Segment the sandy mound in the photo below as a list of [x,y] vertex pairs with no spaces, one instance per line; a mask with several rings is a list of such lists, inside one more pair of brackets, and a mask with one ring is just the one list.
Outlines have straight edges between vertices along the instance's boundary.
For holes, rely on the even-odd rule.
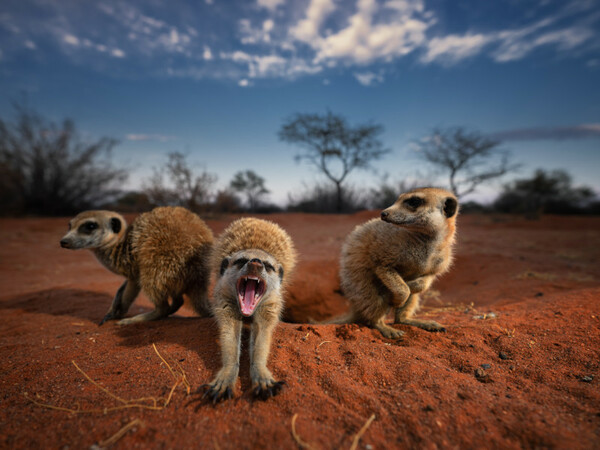
[[[287,229],[301,254],[287,303],[286,322],[276,328],[269,368],[288,383],[281,395],[266,402],[251,400],[247,353],[243,351],[239,389],[234,399],[213,407],[186,393],[182,372],[194,391],[211,378],[221,365],[216,326],[212,320],[195,318],[189,311],[159,322],[123,327],[111,323],[97,327],[122,280],[103,269],[88,252],[68,252],[57,245],[67,225],[64,219],[0,220],[0,234],[5,244],[0,250],[1,309],[0,348],[3,407],[0,411],[0,441],[5,448],[87,448],[102,443],[133,421],[132,427],[114,438],[116,447],[300,448],[292,432],[292,419],[297,413],[295,427],[300,439],[315,448],[349,448],[354,437],[373,414],[375,418],[360,438],[359,448],[446,447],[535,447],[596,448],[600,439],[600,393],[598,389],[600,357],[600,313],[598,309],[600,258],[600,219],[546,217],[540,222],[473,216],[460,217],[458,253],[454,269],[436,284],[423,313],[446,325],[448,332],[440,335],[404,326],[405,338],[397,342],[382,338],[378,332],[355,325],[310,325],[299,323],[345,312],[346,302],[338,292],[337,259],[345,234],[375,213],[350,216],[276,215],[267,217]],[[229,219],[207,222],[216,234],[229,223]],[[131,315],[150,308],[143,297],[133,305]],[[153,400],[126,401],[155,396],[157,407],[153,410],[138,405],[154,405]],[[153,343],[173,370],[173,375],[154,350]],[[176,384],[168,405],[161,408]],[[43,404],[68,410],[51,409]]]

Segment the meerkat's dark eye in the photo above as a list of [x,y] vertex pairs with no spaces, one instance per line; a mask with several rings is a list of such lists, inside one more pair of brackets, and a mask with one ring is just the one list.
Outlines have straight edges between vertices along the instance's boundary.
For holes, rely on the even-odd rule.
[[409,207],[413,209],[415,209],[421,206],[425,203],[425,199],[418,197],[414,196],[404,200],[404,202],[403,203]]
[[98,224],[95,222],[85,222],[85,223],[81,225],[78,229],[79,232],[85,234],[90,234],[95,230],[98,228]]
[[241,258],[234,261],[233,264],[234,265],[240,269],[246,265],[246,262],[247,264],[249,260],[246,258]]
[[266,262],[264,262],[265,270],[266,268],[267,272],[274,272],[275,270],[275,269],[270,263]]

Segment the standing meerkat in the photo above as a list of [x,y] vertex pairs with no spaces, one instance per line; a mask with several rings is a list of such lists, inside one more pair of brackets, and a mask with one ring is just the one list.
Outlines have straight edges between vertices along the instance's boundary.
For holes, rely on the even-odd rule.
[[451,264],[458,208],[456,196],[447,190],[432,188],[420,188],[400,195],[395,203],[381,213],[381,219],[374,219],[355,228],[346,240],[342,248],[340,274],[342,291],[351,302],[351,312],[348,321],[362,323],[379,330],[386,338],[398,338],[405,333],[385,324],[384,320],[391,307],[395,310],[395,323],[411,325],[430,331],[446,331],[438,322],[411,318],[419,308],[421,293],[425,292],[436,278],[448,270]]
[[[207,295],[207,289],[210,278],[209,261],[213,240],[213,233],[197,215],[182,207],[160,207],[137,217],[128,227],[124,218],[116,212],[100,210],[82,212],[69,222],[69,230],[59,243],[66,249],[90,249],[101,263],[113,273],[124,276],[126,280],[118,290],[108,312],[99,324],[109,320],[121,319],[118,323],[122,325],[159,319],[177,311],[183,303],[183,294],[187,295],[197,313],[203,316],[211,315]],[[155,306],[155,310],[126,319],[122,319],[137,296],[142,289]],[[169,296],[172,301],[169,306]]]
[[244,218],[235,221],[223,232],[216,242],[212,258],[213,271],[218,275],[213,295],[213,312],[219,326],[222,366],[204,394],[215,403],[219,401],[231,398],[238,377],[242,328],[245,320],[251,322],[249,353],[250,357],[250,374],[254,396],[265,400],[279,393],[284,383],[274,379],[266,364],[268,359],[273,331],[279,320],[283,305],[283,294],[296,260],[296,252],[291,238],[282,228],[271,222],[254,218]]

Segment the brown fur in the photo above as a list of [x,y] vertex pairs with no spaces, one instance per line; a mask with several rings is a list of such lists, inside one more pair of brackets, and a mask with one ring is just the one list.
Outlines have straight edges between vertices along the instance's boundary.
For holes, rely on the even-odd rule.
[[[209,258],[213,240],[212,232],[197,215],[181,207],[160,207],[137,217],[129,227],[122,216],[110,211],[85,211],[70,221],[70,230],[60,242],[63,247],[74,249],[86,248],[92,250],[99,261],[112,272],[127,278],[117,293],[110,309],[103,321],[122,318],[142,289],[157,308],[152,312],[121,320],[119,325],[160,318],[176,312],[183,302],[183,294],[187,295],[196,311],[201,315],[210,315],[207,297],[207,289],[210,275],[209,268]],[[98,227],[88,233],[85,229],[85,223],[95,223]],[[170,297],[173,304],[167,303]]]
[[[275,380],[266,365],[268,359],[273,331],[279,320],[283,305],[283,291],[296,262],[296,252],[292,241],[288,234],[276,224],[268,221],[252,218],[244,218],[233,222],[218,239],[212,257],[213,272],[217,274],[217,281],[215,286],[213,311],[219,325],[222,362],[222,367],[205,393],[214,402],[231,398],[238,377],[241,340],[244,317],[252,319],[250,342],[250,374],[255,396],[265,399],[277,394],[282,387],[282,383]],[[240,282],[249,278],[258,278],[265,288],[264,293],[252,311],[242,312],[241,301],[238,294]]]
[[[399,338],[404,333],[384,323],[385,318],[391,307],[395,309],[395,323],[414,325],[432,331],[443,331],[443,327],[436,322],[412,319],[420,304],[419,294],[426,291],[434,280],[449,269],[452,261],[452,250],[455,239],[457,204],[455,196],[449,191],[433,188],[421,188],[402,194],[394,204],[382,212],[382,220],[375,219],[356,227],[346,240],[342,250],[340,273],[342,291],[351,303],[351,315],[341,320],[364,323],[381,331],[385,337]],[[422,198],[423,204],[414,208],[405,202],[414,197]]]

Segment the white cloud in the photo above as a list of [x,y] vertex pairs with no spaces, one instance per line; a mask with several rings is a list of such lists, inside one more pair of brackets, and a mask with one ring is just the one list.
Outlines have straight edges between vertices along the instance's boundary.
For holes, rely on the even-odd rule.
[[68,44],[74,46],[79,46],[80,42],[78,38],[75,36],[71,34],[64,34],[63,37],[63,41]]
[[241,19],[239,22],[239,31],[241,35],[241,40],[242,44],[248,44],[271,43],[271,33],[275,26],[275,22],[271,19],[265,20],[260,28],[253,28],[250,19]]
[[257,0],[257,5],[260,7],[265,8],[271,11],[273,11],[280,5],[284,3],[284,0]]
[[297,23],[290,31],[290,35],[297,40],[310,44],[314,47],[318,46],[320,39],[319,34],[319,30],[327,17],[335,10],[335,6],[333,0],[311,0],[306,13],[306,17]]
[[38,49],[35,43],[31,40],[27,40],[24,42],[24,46],[29,49],[32,50]]
[[358,11],[349,20],[349,25],[343,29],[322,39],[319,45],[316,58],[317,61],[333,60],[343,60],[349,63],[364,65],[379,59],[387,61],[406,55],[426,42],[425,32],[430,24],[412,15],[401,14],[390,18],[384,23],[374,23],[374,16],[380,9],[374,0],[358,0]]
[[491,41],[492,37],[481,34],[469,34],[461,36],[455,35],[450,35],[440,38],[433,38],[427,44],[427,48],[426,52],[421,58],[422,63],[429,63],[435,61],[439,61],[449,64],[454,64],[464,59],[475,55],[480,52],[485,45]]
[[205,45],[203,51],[203,59],[206,60],[211,60],[213,59],[213,55],[211,50],[210,47],[209,47]]
[[250,78],[287,78],[292,79],[302,75],[319,73],[323,68],[320,66],[311,64],[304,60],[296,57],[286,58],[277,54],[261,55],[252,55],[248,53],[240,51],[230,53],[221,53],[220,56],[222,60],[229,60],[239,64],[245,64],[247,67],[247,76]]
[[249,86],[249,81],[246,79],[241,79],[240,81],[239,79],[238,85],[242,87],[246,87]]
[[361,73],[353,73],[358,82],[364,86],[371,86],[378,83],[383,83],[384,79],[383,75],[372,72],[365,72]]
[[133,133],[125,135],[125,139],[129,141],[151,141],[166,142],[171,141],[176,139],[175,137],[166,135],[154,134],[137,134]]
[[126,56],[124,52],[121,49],[115,48],[110,52],[113,57],[119,58],[123,58]]

